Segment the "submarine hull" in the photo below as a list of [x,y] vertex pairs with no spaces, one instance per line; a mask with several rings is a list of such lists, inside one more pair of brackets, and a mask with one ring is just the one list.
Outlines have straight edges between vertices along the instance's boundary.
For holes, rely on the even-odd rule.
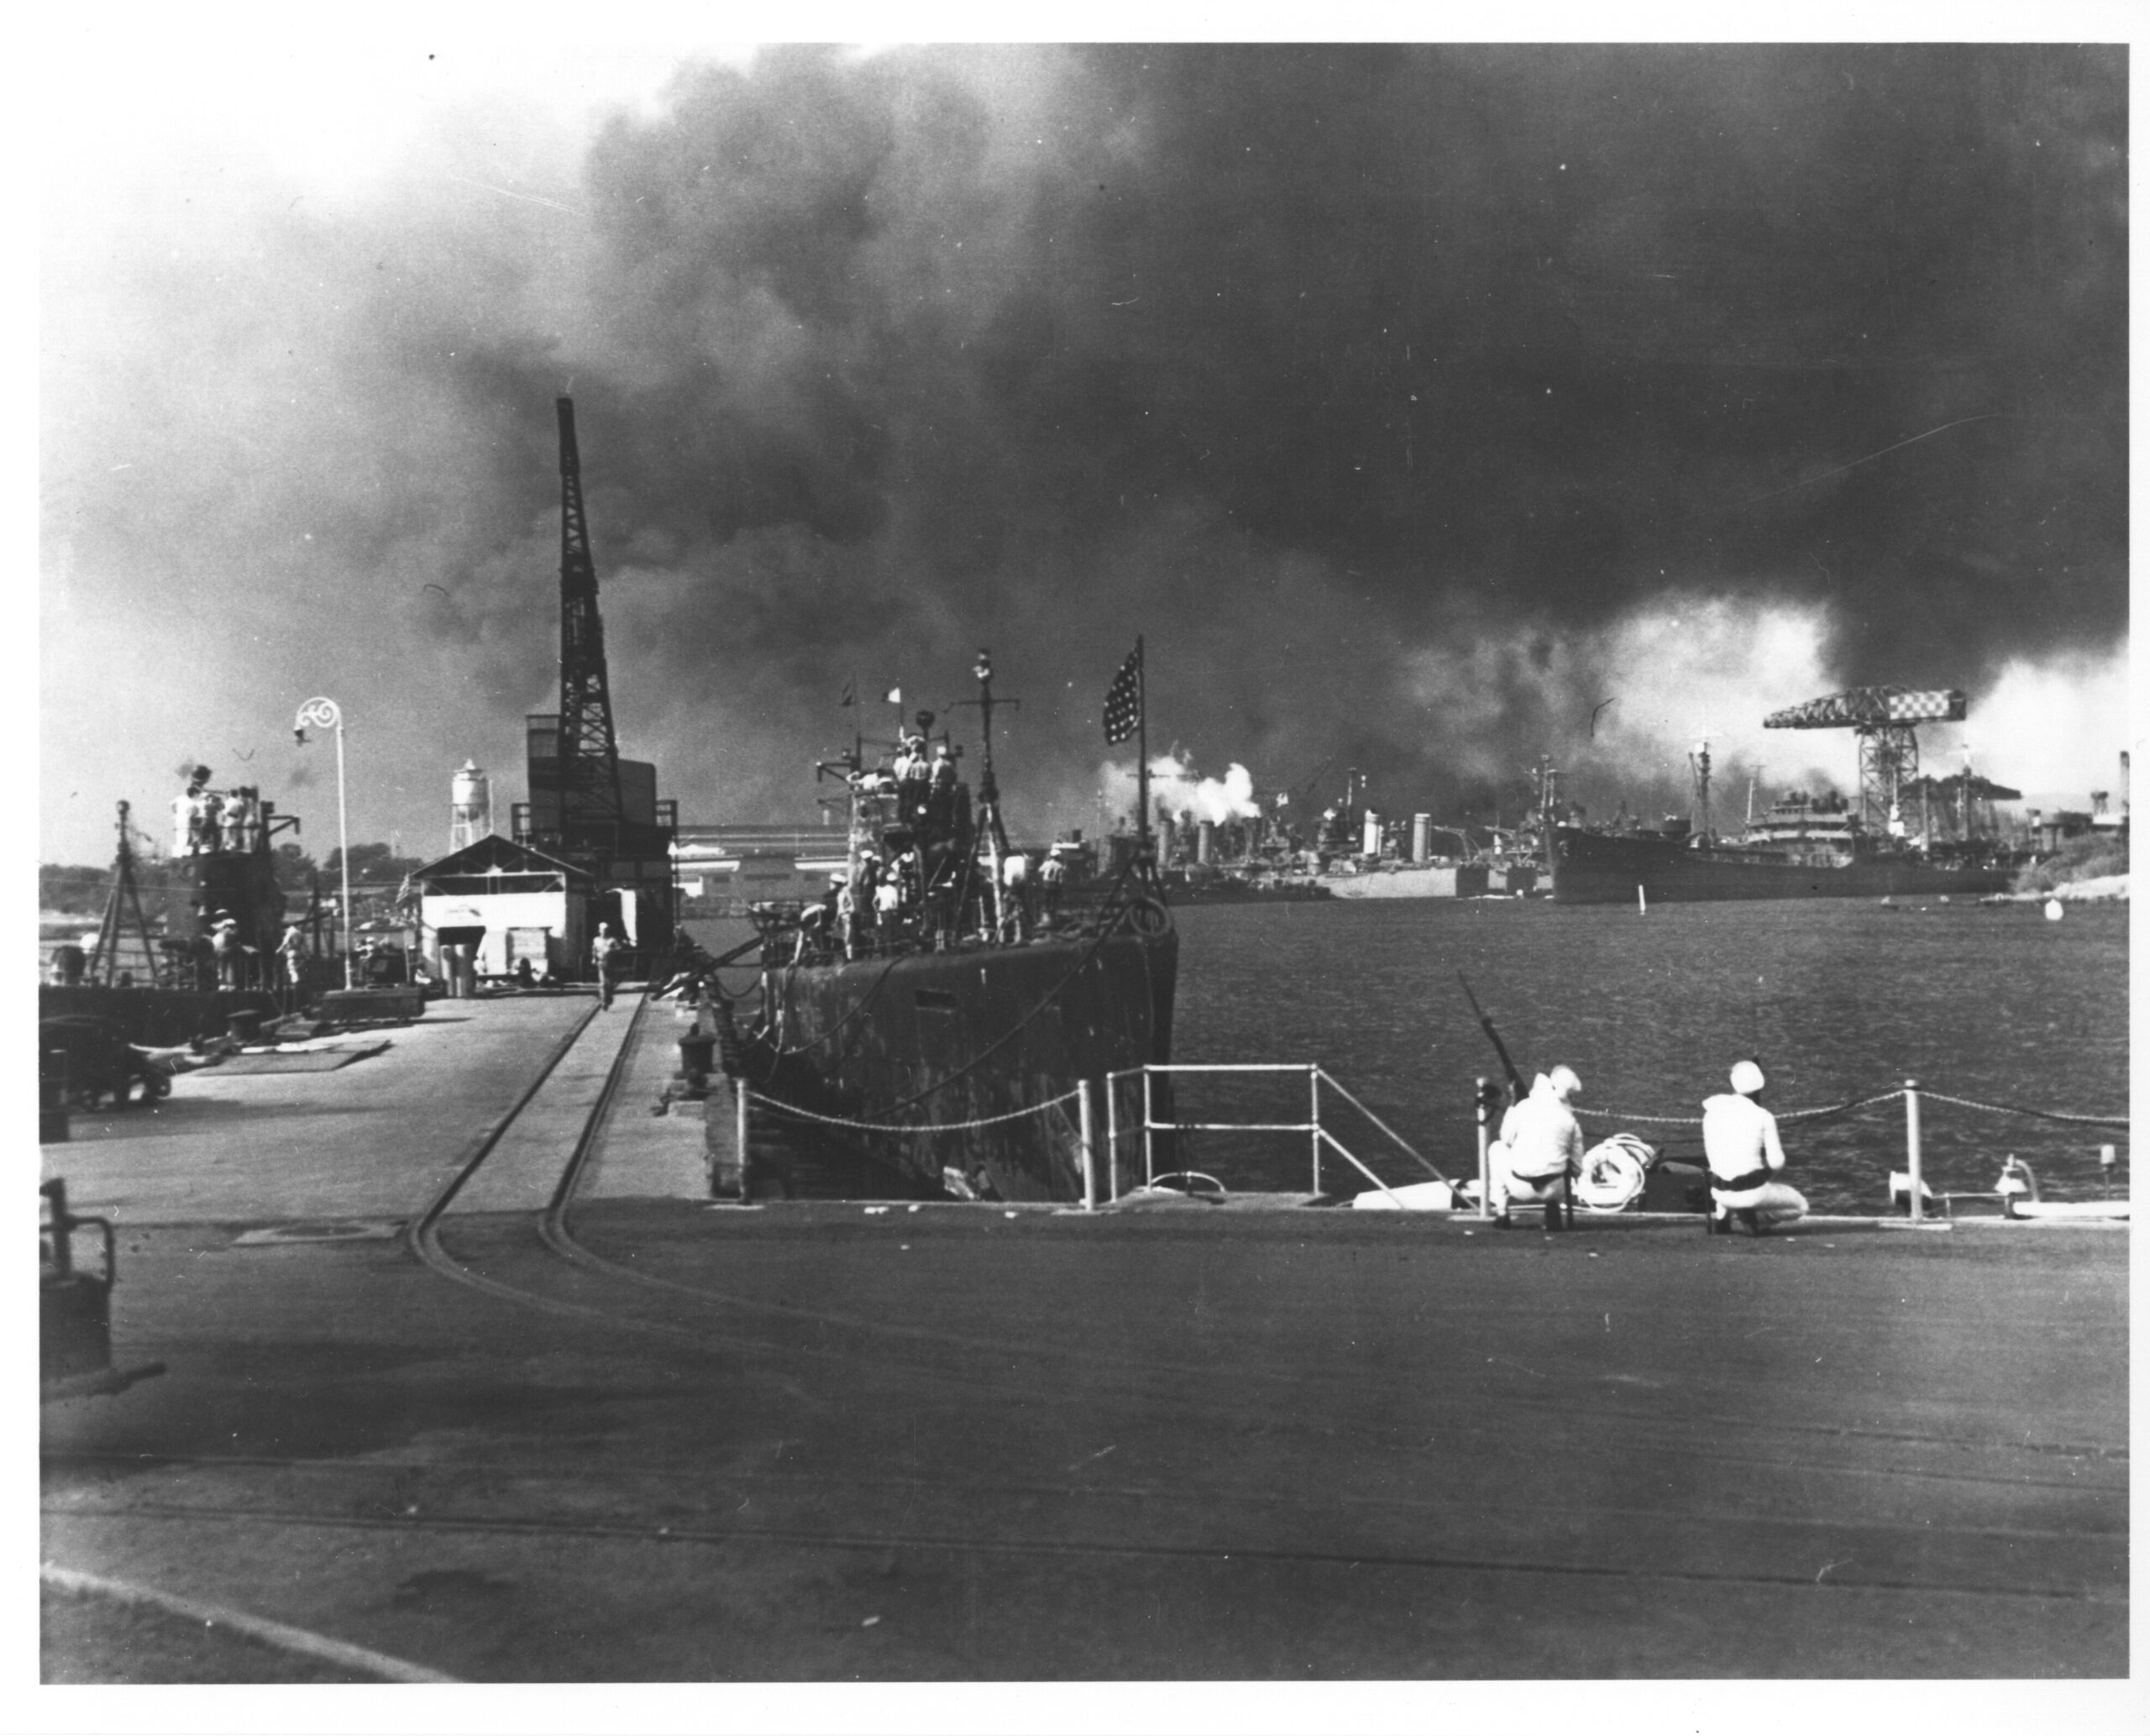
[[[740,1046],[737,1069],[748,1089],[747,1143],[728,1177],[712,1117],[714,1191],[747,1197],[981,1198],[1021,1201],[1078,1201],[1084,1196],[1078,1103],[1055,1100],[1114,1071],[1169,1062],[1177,962],[1177,933],[1141,935],[1123,928],[1113,934],[768,970],[757,1033]],[[1100,1090],[1093,1097],[1098,1188],[1108,1189],[1107,1107]],[[1140,1080],[1120,1085],[1120,1125],[1141,1124]],[[1139,1162],[1139,1144],[1123,1138],[1123,1165]]]

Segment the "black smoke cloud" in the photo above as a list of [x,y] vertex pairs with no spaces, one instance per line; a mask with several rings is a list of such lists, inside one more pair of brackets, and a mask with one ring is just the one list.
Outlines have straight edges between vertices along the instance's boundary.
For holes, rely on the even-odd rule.
[[[1329,754],[1366,768],[1392,800],[1452,813],[1545,752],[1583,752],[1604,634],[1652,608],[1792,606],[1824,619],[1831,681],[1975,684],[2007,658],[2109,648],[2126,632],[2125,51],[2053,48],[1097,48],[765,53],[749,71],[687,67],[654,112],[615,118],[584,163],[577,220],[522,204],[467,219],[396,218],[396,272],[373,272],[374,232],[312,244],[357,286],[337,341],[371,359],[364,425],[384,429],[396,381],[423,380],[424,432],[377,490],[338,484],[343,558],[397,576],[411,629],[464,648],[503,717],[546,701],[555,391],[574,393],[625,750],[657,758],[690,816],[775,817],[804,805],[805,761],[849,732],[841,687],[952,699],[976,644],[989,644],[1024,706],[1002,751],[1079,824],[1101,754],[1097,704],[1135,632],[1149,636],[1156,746],[1179,738],[1204,771],[1242,760],[1270,787],[1296,783]],[[1603,727],[1647,708],[1632,691]]]
[[[2001,655],[2111,642],[2125,628],[2125,247],[2121,60],[2065,50],[1117,50],[898,55],[861,62],[804,52],[683,77],[661,119],[616,123],[588,165],[611,351],[583,396],[637,532],[658,533],[701,574],[705,642],[809,679],[890,648],[947,664],[949,637],[991,638],[1095,681],[1134,625],[1160,642],[1160,713],[1208,751],[1287,762],[1333,744],[1439,792],[1455,743],[1408,742],[1381,716],[1390,647],[1470,629],[1529,645],[1679,590],[1825,606],[1842,680],[1974,681]],[[1557,725],[1502,707],[1499,731]]]

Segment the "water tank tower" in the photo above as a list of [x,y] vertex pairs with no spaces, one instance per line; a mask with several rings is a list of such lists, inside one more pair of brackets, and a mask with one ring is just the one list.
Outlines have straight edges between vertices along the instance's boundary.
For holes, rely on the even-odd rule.
[[493,833],[489,779],[473,760],[466,760],[465,765],[454,774],[451,785],[451,826],[448,849],[451,855]]

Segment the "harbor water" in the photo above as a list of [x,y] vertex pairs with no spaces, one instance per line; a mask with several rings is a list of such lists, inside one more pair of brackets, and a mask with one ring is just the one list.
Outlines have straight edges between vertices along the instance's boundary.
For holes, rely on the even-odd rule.
[[[2031,1163],[2045,1198],[2098,1198],[2101,1142],[2119,1148],[2116,1192],[2126,1188],[2127,1130],[1974,1111],[1936,1101],[1932,1093],[2068,1115],[2121,1116],[2128,1112],[2127,905],[2078,905],[2057,923],[2032,905],[1833,899],[1626,907],[1558,905],[1542,899],[1426,899],[1197,905],[1175,910],[1182,944],[1173,1058],[1185,1063],[1319,1063],[1447,1175],[1475,1174],[1474,1077],[1499,1078],[1499,1062],[1458,985],[1463,973],[1527,1074],[1565,1062],[1584,1080],[1583,1109],[1693,1120],[1738,1057],[1757,1055],[1770,1079],[1765,1102],[1781,1115],[1922,1084],[1923,1177],[1934,1193],[1990,1190],[2010,1153]],[[1791,1177],[1818,1212],[1884,1212],[1890,1172],[1906,1168],[1904,1104],[1900,1098],[1841,1117],[1786,1122]],[[1308,1135],[1206,1131],[1184,1135],[1177,1159],[1238,1190],[1306,1190],[1313,1179]],[[1307,1120],[1305,1078],[1184,1076],[1177,1083],[1180,1120],[1199,1122]],[[1332,1097],[1324,1124],[1387,1183],[1424,1179],[1424,1172]],[[1675,1157],[1701,1161],[1698,1128],[1586,1115],[1591,1141],[1625,1127]],[[752,932],[742,921],[687,925],[713,951],[736,945]],[[1324,1163],[1324,1188],[1350,1192],[1366,1184],[1340,1159]],[[1123,1159],[1140,1170],[1140,1148],[1130,1135]]]
[[[1475,1173],[1472,1078],[1499,1075],[1499,1064],[1457,982],[1464,973],[1526,1073],[1565,1062],[1584,1080],[1583,1109],[1691,1119],[1739,1055],[1759,1056],[1770,1082],[1765,1102],[1780,1114],[1894,1090],[1913,1077],[1924,1091],[2021,1108],[2112,1117],[2128,1112],[2127,906],[2079,905],[2054,923],[2033,905],[1817,900],[1661,905],[1648,911],[1496,899],[1194,907],[1176,912],[1183,940],[1174,1059],[1182,1062],[1319,1062],[1446,1173]],[[2126,1130],[1974,1112],[1928,1098],[1922,1104],[1923,1175],[1934,1192],[1990,1189],[2011,1152],[2032,1165],[2045,1198],[2097,1198],[2100,1142],[2119,1146],[2116,1192],[2126,1188]],[[1845,1117],[1792,1122],[1784,1129],[1793,1179],[1817,1211],[1874,1213],[1886,1209],[1888,1172],[1905,1168],[1905,1104],[1898,1099]],[[1305,1135],[1188,1135],[1180,1158],[1235,1188],[1306,1188],[1311,1168]],[[1303,1081],[1183,1079],[1181,1120],[1306,1119]],[[1337,1135],[1392,1183],[1422,1174],[1369,1130],[1340,1113]],[[1592,1141],[1624,1125],[1679,1157],[1699,1152],[1698,1129],[1587,1117]]]

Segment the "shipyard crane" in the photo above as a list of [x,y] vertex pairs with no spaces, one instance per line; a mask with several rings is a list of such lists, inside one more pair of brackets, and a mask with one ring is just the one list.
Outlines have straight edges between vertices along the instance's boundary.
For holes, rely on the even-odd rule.
[[1336,763],[1340,756],[1333,753],[1323,760],[1305,780],[1286,793],[1284,805],[1297,809],[1310,805],[1321,779]]
[[577,826],[624,821],[625,816],[595,571],[584,508],[572,399],[557,400],[560,470],[563,488],[559,658],[561,705],[557,730],[556,774],[564,833],[571,810]]
[[1906,785],[1918,775],[1917,724],[1961,721],[1967,716],[1967,697],[1961,690],[1910,690],[1892,686],[1869,686],[1828,695],[1770,714],[1764,719],[1765,728],[1850,728],[1859,738],[1860,815],[1877,831],[1901,816],[1900,804]]
[[660,951],[670,945],[673,926],[672,846],[677,830],[676,802],[658,800],[656,768],[648,763],[621,759],[616,737],[595,566],[584,505],[573,401],[563,396],[557,401],[562,501],[559,590],[559,711],[527,717],[528,801],[513,808],[514,842],[537,848],[588,873],[606,905],[617,906],[638,952]]

